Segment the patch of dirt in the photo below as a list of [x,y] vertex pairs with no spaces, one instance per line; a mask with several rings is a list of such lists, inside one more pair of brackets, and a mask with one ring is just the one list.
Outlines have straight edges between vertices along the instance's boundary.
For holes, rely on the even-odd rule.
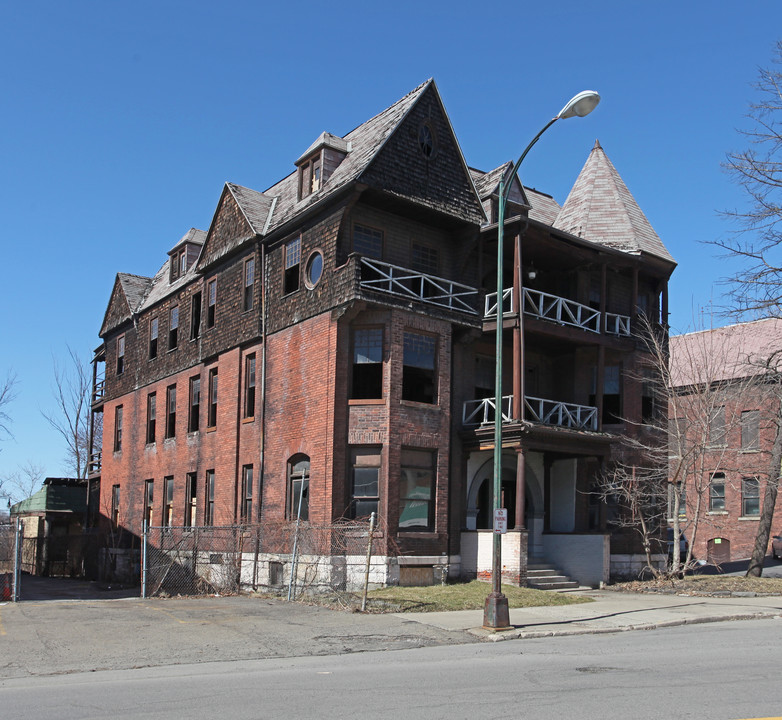
[[689,576],[679,579],[656,579],[617,583],[606,588],[610,590],[634,592],[656,592],[695,595],[730,595],[741,594],[764,595],[782,595],[782,578],[761,578],[737,576],[713,575],[715,576]]

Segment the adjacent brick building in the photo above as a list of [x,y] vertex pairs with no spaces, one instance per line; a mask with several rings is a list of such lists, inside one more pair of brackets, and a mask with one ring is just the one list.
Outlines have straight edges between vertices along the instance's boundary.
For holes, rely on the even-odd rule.
[[[154,278],[118,274],[100,333],[94,410],[103,423],[102,462],[93,466],[92,482],[101,482],[101,510],[110,521],[138,536],[145,519],[153,525],[261,523],[296,518],[302,488],[302,516],[313,524],[378,512],[389,552],[399,549],[401,568],[414,567],[419,578],[444,565],[452,575],[477,576],[489,571],[494,366],[497,185],[511,163],[487,173],[470,168],[464,159],[434,82],[430,80],[343,137],[324,132],[298,159],[290,159],[293,172],[263,193],[227,183],[208,231],[190,230],[174,247]],[[506,577],[524,583],[529,560],[548,558],[585,583],[607,579],[611,564],[631,566],[635,550],[626,538],[611,535],[595,489],[597,473],[609,461],[625,418],[641,414],[643,385],[632,379],[640,347],[631,334],[639,311],[666,329],[667,282],[675,264],[597,143],[564,205],[515,181],[506,221],[504,322],[504,429],[503,496],[512,529],[503,539]]]
[[[680,510],[680,523],[695,560],[718,564],[750,557],[754,546],[770,465],[780,401],[778,378],[764,369],[770,360],[772,368],[782,343],[782,320],[770,318],[715,329],[670,337],[672,375],[677,392],[676,409],[670,412],[671,423],[680,415],[685,430],[672,430],[672,439],[681,433],[682,443],[671,442],[671,467],[684,466],[685,501]],[[771,537],[782,532],[782,500],[777,498]],[[695,408],[699,417],[690,417]]]

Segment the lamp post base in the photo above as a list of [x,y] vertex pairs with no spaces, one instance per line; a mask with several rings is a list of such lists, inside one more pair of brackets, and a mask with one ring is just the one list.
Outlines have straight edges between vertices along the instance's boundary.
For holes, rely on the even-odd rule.
[[509,609],[507,597],[504,594],[492,592],[487,597],[485,602],[483,628],[490,630],[499,631],[512,629],[509,620]]

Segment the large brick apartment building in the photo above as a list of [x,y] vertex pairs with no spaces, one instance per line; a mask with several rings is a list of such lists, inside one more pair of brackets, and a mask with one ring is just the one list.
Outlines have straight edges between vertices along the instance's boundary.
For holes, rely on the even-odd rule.
[[[471,168],[465,161],[434,82],[430,80],[343,137],[324,133],[291,163],[292,172],[264,192],[226,183],[209,229],[186,232],[153,278],[118,274],[100,332],[93,410],[103,426],[101,459],[92,466],[92,482],[100,482],[101,513],[137,537],[144,525],[217,525],[262,523],[295,518],[302,489],[302,517],[312,524],[377,513],[403,568],[446,566],[452,576],[481,576],[490,570],[493,428],[497,188],[510,163],[485,173]],[[665,331],[667,324],[667,282],[675,264],[597,142],[564,205],[515,181],[507,212],[504,264],[503,495],[511,530],[503,537],[505,578],[523,584],[529,563],[545,557],[582,582],[594,584],[632,566],[635,549],[629,539],[611,531],[594,485],[625,428],[622,419],[642,415],[643,384],[632,379],[641,349],[632,334],[640,311]]]

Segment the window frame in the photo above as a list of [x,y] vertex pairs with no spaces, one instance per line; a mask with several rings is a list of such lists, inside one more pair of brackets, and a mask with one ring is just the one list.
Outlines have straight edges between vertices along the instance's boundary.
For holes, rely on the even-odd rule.
[[[726,478],[724,472],[716,472],[711,475],[709,482],[709,502],[708,511],[715,513],[722,513],[726,511],[726,499],[725,494]],[[717,490],[721,485],[721,493]]]
[[239,520],[241,525],[251,524],[253,515],[253,483],[254,469],[252,464],[247,464],[242,466],[242,478],[240,502],[240,516]]
[[169,308],[169,321],[168,344],[168,351],[172,351],[178,347],[179,312],[179,305],[177,304]]
[[[351,235],[351,251],[359,254],[363,257],[367,257],[382,260],[384,256],[385,232],[381,229],[362,223],[353,223]],[[362,236],[360,242],[363,244],[366,240],[366,246],[362,249],[357,246],[357,235]],[[374,241],[379,242],[379,252],[375,254]]]
[[190,340],[192,341],[196,340],[200,337],[201,321],[201,313],[203,300],[201,291],[199,290],[192,295],[191,300],[190,334]]
[[213,526],[214,522],[215,496],[215,469],[207,469],[205,473],[205,485],[204,508],[204,526]]
[[[437,451],[426,448],[402,448],[400,467],[399,509],[398,526],[400,532],[434,532],[436,521],[435,513],[436,507],[437,467]],[[427,498],[417,497],[414,490],[411,495],[409,483],[404,482],[413,474],[420,474],[422,471],[428,471],[429,477],[429,494]],[[421,504],[426,503],[426,521],[425,525],[417,524],[402,525],[403,519],[406,510]]]
[[[348,514],[352,519],[368,516],[373,510],[378,517],[380,507],[381,485],[383,462],[381,446],[350,446],[349,464],[350,477],[349,486],[351,495]],[[357,494],[357,470],[372,470],[375,477],[376,494]],[[373,509],[366,513],[359,514],[358,510],[359,504],[375,505]],[[359,462],[359,458],[365,458],[366,462]],[[365,487],[366,480],[360,484]]]
[[245,259],[243,267],[243,312],[248,312],[252,310],[254,306],[255,265],[255,257],[253,256]]
[[[301,509],[300,519],[305,522],[309,521],[311,463],[310,457],[305,454],[298,453],[291,456],[287,461],[286,480],[287,491],[286,516],[287,520],[296,520]],[[301,507],[299,507],[299,498],[301,494]],[[300,472],[295,471],[301,465]]]
[[164,439],[173,439],[176,435],[176,383],[166,387],[166,409],[165,407],[166,417],[164,435]]
[[165,476],[163,482],[163,489],[161,526],[169,528],[173,526],[173,506],[174,484],[174,476]]
[[156,358],[158,354],[159,318],[156,316],[149,320],[149,359],[152,360]]
[[147,411],[146,434],[146,444],[148,445],[155,444],[156,440],[156,392],[152,392],[147,395]]
[[114,452],[121,452],[122,448],[123,432],[123,416],[124,408],[122,404],[115,406],[114,419]]
[[201,379],[200,375],[190,377],[189,382],[188,417],[188,434],[200,431],[200,404],[201,388],[200,390]]
[[218,381],[218,368],[214,367],[209,370],[208,377],[208,394],[207,417],[207,429],[217,428],[217,415],[218,393],[219,388]]
[[[403,334],[402,363],[402,379],[401,400],[408,402],[412,402],[430,405],[437,405],[439,400],[438,373],[439,337],[433,334],[411,329],[405,329]],[[411,344],[415,342],[417,346],[424,342],[432,346],[432,360],[431,367],[413,364],[407,361],[413,360],[412,356],[415,349]],[[425,384],[427,379],[431,381],[431,393],[426,392]]]
[[120,505],[121,497],[120,484],[112,484],[111,507],[111,525],[114,530],[118,529],[120,516]]
[[148,529],[152,525],[152,520],[154,509],[154,479],[147,479],[144,483],[144,510],[143,521]]
[[244,388],[243,407],[243,419],[248,420],[254,419],[256,406],[256,353],[250,353],[245,358]]
[[116,375],[118,376],[123,374],[125,369],[125,361],[126,337],[124,333],[117,337],[116,342]]
[[741,452],[758,452],[760,448],[760,441],[759,437],[760,429],[760,411],[757,409],[748,410],[742,411],[740,416],[741,438]]
[[722,448],[727,446],[727,437],[726,410],[724,405],[715,408],[714,414],[708,418],[707,439],[707,447],[712,448]]
[[184,527],[191,528],[196,526],[197,518],[197,497],[198,493],[197,486],[198,477],[196,472],[189,472],[186,474],[185,493],[185,502],[183,520]]
[[207,307],[206,328],[210,329],[214,327],[216,323],[216,305],[217,295],[216,278],[212,278],[207,283]]
[[[351,362],[350,385],[350,399],[355,401],[380,400],[384,399],[385,349],[385,328],[381,326],[358,326],[351,329]],[[379,347],[376,343],[379,334],[380,344],[380,357],[379,361],[358,362],[357,353],[362,349],[366,351],[366,357]],[[361,335],[366,335],[367,342],[357,342]],[[367,369],[363,372],[361,367],[366,365],[373,366],[373,370]],[[379,378],[373,376],[379,373]],[[368,377],[361,377],[362,373]]]
[[[744,476],[741,481],[741,513],[742,517],[753,518],[759,518],[761,513],[760,492],[760,478],[756,476]],[[757,512],[747,512],[748,504],[753,501],[757,503]],[[753,487],[755,488],[751,492],[747,492]]]
[[301,235],[289,240],[283,244],[283,297],[298,291],[301,285],[301,269],[302,239]]

